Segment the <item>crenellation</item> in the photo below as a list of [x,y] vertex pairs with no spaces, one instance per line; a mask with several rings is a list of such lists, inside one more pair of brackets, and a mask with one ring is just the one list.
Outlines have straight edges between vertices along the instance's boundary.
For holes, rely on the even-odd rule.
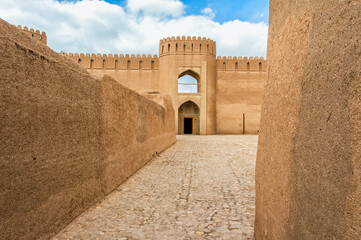
[[32,28],[29,29],[27,26],[22,27],[21,25],[16,25],[18,26],[12,25],[14,26],[20,30],[21,30],[29,36],[42,43],[46,45],[47,45],[47,37],[45,32],[40,32],[39,30],[35,30]]
[[137,54],[138,55],[133,54],[129,55],[120,54],[118,57],[118,54],[104,54],[96,53],[98,54],[83,53],[77,54],[79,53],[63,53],[63,55],[68,57],[78,63],[82,66],[87,69],[93,69],[98,70],[102,69],[115,70],[115,69],[120,70],[138,70],[142,69],[147,70],[159,69],[159,60],[157,55],[152,56],[151,54],[145,55],[147,54],[141,54],[143,55]]
[[216,42],[208,38],[192,36],[182,36],[182,37],[179,36],[175,37],[169,37],[165,39],[160,40],[159,49],[159,55],[161,56],[165,54],[185,54],[183,53],[191,54],[196,53],[205,54],[216,55]]
[[218,56],[217,59],[217,70],[220,71],[260,71],[265,72],[266,70],[266,63],[267,61],[262,57],[242,57],[233,57],[231,56],[225,57]]

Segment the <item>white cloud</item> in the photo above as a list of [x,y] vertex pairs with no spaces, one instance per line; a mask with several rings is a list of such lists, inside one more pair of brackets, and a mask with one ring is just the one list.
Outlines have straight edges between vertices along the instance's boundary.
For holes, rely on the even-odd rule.
[[185,11],[185,6],[181,1],[177,0],[129,0],[127,1],[127,5],[126,7],[133,13],[137,13],[141,12],[145,14],[146,15],[152,15],[160,17],[162,16],[166,16],[179,17],[183,15]]
[[210,8],[206,8],[202,10],[201,13],[202,13],[207,16],[208,16],[213,19],[215,16],[215,12]]
[[203,10],[204,15],[184,16],[185,5],[178,0],[128,0],[125,8],[98,0],[87,0],[71,2],[59,2],[55,0],[0,0],[0,17],[13,24],[27,26],[47,32],[49,46],[57,51],[76,52],[138,54],[158,54],[159,39],[170,36],[198,36],[210,38],[217,41],[217,54],[223,56],[265,56],[266,50],[268,26],[264,23],[255,23],[243,22],[238,20],[226,22],[221,24],[212,20],[213,9]]

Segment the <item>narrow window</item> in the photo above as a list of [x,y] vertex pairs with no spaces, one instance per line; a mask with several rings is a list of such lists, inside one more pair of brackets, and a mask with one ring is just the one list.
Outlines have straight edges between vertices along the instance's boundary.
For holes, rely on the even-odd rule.
[[184,43],[183,48],[184,53],[186,48],[186,43]]
[[176,43],[176,53],[178,50],[178,43]]
[[202,44],[200,44],[200,52],[202,52]]
[[170,44],[168,44],[168,52],[170,52]]
[[247,71],[250,71],[250,64],[251,63],[247,62]]
[[191,52],[193,52],[193,44],[192,42],[191,48]]
[[162,55],[164,52],[164,45],[162,45]]
[[207,43],[207,54],[209,51],[209,45]]
[[262,71],[262,64],[263,63],[259,62],[259,71]]
[[127,69],[130,69],[130,62],[132,61],[128,60],[127,63]]

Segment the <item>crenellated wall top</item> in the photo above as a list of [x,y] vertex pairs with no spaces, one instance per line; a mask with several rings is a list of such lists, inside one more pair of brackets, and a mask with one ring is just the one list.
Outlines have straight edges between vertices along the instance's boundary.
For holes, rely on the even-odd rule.
[[111,69],[136,70],[140,69],[149,70],[154,70],[159,68],[159,60],[157,55],[143,54],[142,55],[138,54],[137,55],[133,54],[129,55],[130,54],[122,55],[124,54],[117,55],[119,54],[97,54],[91,53],[93,54],[87,53],[63,53],[63,55],[68,57],[79,63],[79,64],[88,69]]
[[217,59],[217,71],[258,71],[265,72],[267,67],[267,60],[262,57],[231,57],[233,56],[224,57],[218,56]]
[[21,27],[23,26],[17,25],[19,26],[15,26],[20,30],[21,30],[25,33],[31,37],[44,44],[47,45],[47,36],[45,32],[40,32],[39,30],[35,30],[32,28],[29,29],[27,26]]

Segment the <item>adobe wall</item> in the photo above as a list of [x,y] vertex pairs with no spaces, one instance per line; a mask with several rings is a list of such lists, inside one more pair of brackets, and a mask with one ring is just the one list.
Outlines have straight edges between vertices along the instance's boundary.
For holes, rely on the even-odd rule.
[[123,86],[108,76],[94,78],[83,68],[66,57],[60,55],[2,20],[0,20],[0,74],[2,81],[0,88],[0,126],[0,239],[48,239],[65,226],[83,211],[102,198],[149,161],[156,152],[161,152],[175,142],[174,125],[174,111],[169,98],[160,95],[156,97],[158,104]]
[[[216,102],[217,128],[217,133],[222,134],[242,134],[244,129],[245,134],[257,134],[259,130],[260,117],[261,113],[261,108],[263,93],[267,74],[266,72],[267,62],[262,56],[261,58],[255,57],[246,58],[227,57],[217,57],[217,98]],[[245,116],[245,120],[243,124],[243,113]]]
[[[266,75],[267,61],[262,58],[254,57],[246,58],[216,57],[216,42],[207,38],[178,36],[161,39],[159,43],[159,56],[141,55],[83,54],[72,53],[64,54],[87,69],[90,73],[99,74],[108,74],[124,85],[138,92],[146,90],[153,90],[170,96],[175,109],[176,129],[178,129],[178,109],[184,102],[191,101],[197,104],[200,109],[200,119],[198,119],[200,127],[200,134],[243,134],[243,114],[245,114],[245,134],[257,134],[259,129],[261,106]],[[178,93],[178,77],[186,71],[191,71],[198,76],[199,88],[199,93]]]
[[23,26],[18,25],[17,27],[18,29],[23,31],[24,33],[38,41],[46,45],[47,45],[47,36],[45,32],[40,32],[39,30],[35,30],[32,28],[29,29],[27,26],[21,27]]
[[361,233],[361,119],[361,34],[361,4],[360,0],[338,1],[334,0],[316,1],[292,1],[270,0],[270,26],[268,46],[268,77],[262,109],[261,125],[256,168],[256,212],[255,233],[256,239],[360,239]]
[[77,62],[91,73],[96,74],[107,74],[126,86],[138,92],[151,89],[155,90],[159,90],[159,60],[157,55],[152,56],[150,55],[125,55],[111,54],[92,54],[64,53],[64,55]]

